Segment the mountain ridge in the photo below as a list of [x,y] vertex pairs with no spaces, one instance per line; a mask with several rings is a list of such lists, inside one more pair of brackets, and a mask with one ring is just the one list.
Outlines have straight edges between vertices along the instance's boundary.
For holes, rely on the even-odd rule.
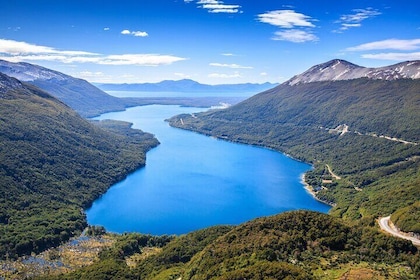
[[223,84],[213,85],[199,83],[191,79],[182,79],[180,80],[165,80],[155,83],[125,83],[121,84],[103,83],[94,83],[101,89],[107,91],[138,91],[161,92],[167,91],[170,92],[197,92],[202,93],[221,92],[225,91],[230,92],[260,92],[276,86],[278,83],[269,83],[269,82],[258,84],[260,83]]
[[407,61],[387,66],[374,68],[363,67],[341,59],[334,59],[327,62],[316,65],[311,67],[303,73],[296,75],[283,84],[294,85],[305,83],[324,81],[351,80],[352,79],[365,78],[383,80],[393,80],[405,78],[408,79],[420,79],[420,60]]
[[78,112],[82,117],[91,117],[105,112],[123,110],[128,106],[132,104],[133,100],[126,100],[112,96],[99,89],[85,80],[72,77],[63,73],[40,66],[24,62],[16,63],[0,60],[0,72],[29,84],[36,86],[46,91]]

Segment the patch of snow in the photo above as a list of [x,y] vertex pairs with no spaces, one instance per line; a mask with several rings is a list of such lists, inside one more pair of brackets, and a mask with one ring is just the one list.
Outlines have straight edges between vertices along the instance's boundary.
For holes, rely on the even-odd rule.
[[301,74],[295,76],[286,82],[286,84],[291,85],[321,81],[328,81],[347,80],[361,78],[365,77],[366,78],[382,80],[394,80],[403,78],[414,79],[420,79],[420,60],[416,61],[404,62],[389,66],[376,68],[367,68],[355,65],[343,60],[333,60],[328,62],[314,66]]

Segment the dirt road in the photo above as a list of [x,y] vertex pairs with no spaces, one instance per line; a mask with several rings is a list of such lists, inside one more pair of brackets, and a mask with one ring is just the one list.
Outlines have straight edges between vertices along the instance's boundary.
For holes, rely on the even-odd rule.
[[391,224],[390,223],[390,216],[386,217],[384,217],[379,219],[379,224],[382,230],[383,230],[389,233],[394,236],[412,241],[415,246],[420,246],[420,239],[408,235],[398,230]]

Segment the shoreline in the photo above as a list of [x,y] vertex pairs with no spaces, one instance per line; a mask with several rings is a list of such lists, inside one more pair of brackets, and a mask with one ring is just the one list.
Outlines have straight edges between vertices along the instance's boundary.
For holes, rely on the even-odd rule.
[[317,197],[316,193],[310,185],[306,182],[305,177],[305,173],[304,173],[300,176],[301,182],[304,186],[304,188],[312,197],[318,201],[331,207],[335,207],[336,205],[337,204],[332,204],[325,201]]

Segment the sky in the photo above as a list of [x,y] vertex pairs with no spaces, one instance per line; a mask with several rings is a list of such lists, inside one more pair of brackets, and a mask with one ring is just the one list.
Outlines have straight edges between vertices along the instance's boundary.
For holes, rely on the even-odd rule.
[[67,0],[0,0],[0,59],[16,62],[23,61],[47,67],[91,82],[104,83],[139,83],[169,80],[191,79],[206,84],[262,83],[266,82],[281,83],[317,64],[338,58],[366,67],[379,67],[393,64],[403,61],[420,59],[420,0],[355,0],[351,1],[313,0],[152,0]]

